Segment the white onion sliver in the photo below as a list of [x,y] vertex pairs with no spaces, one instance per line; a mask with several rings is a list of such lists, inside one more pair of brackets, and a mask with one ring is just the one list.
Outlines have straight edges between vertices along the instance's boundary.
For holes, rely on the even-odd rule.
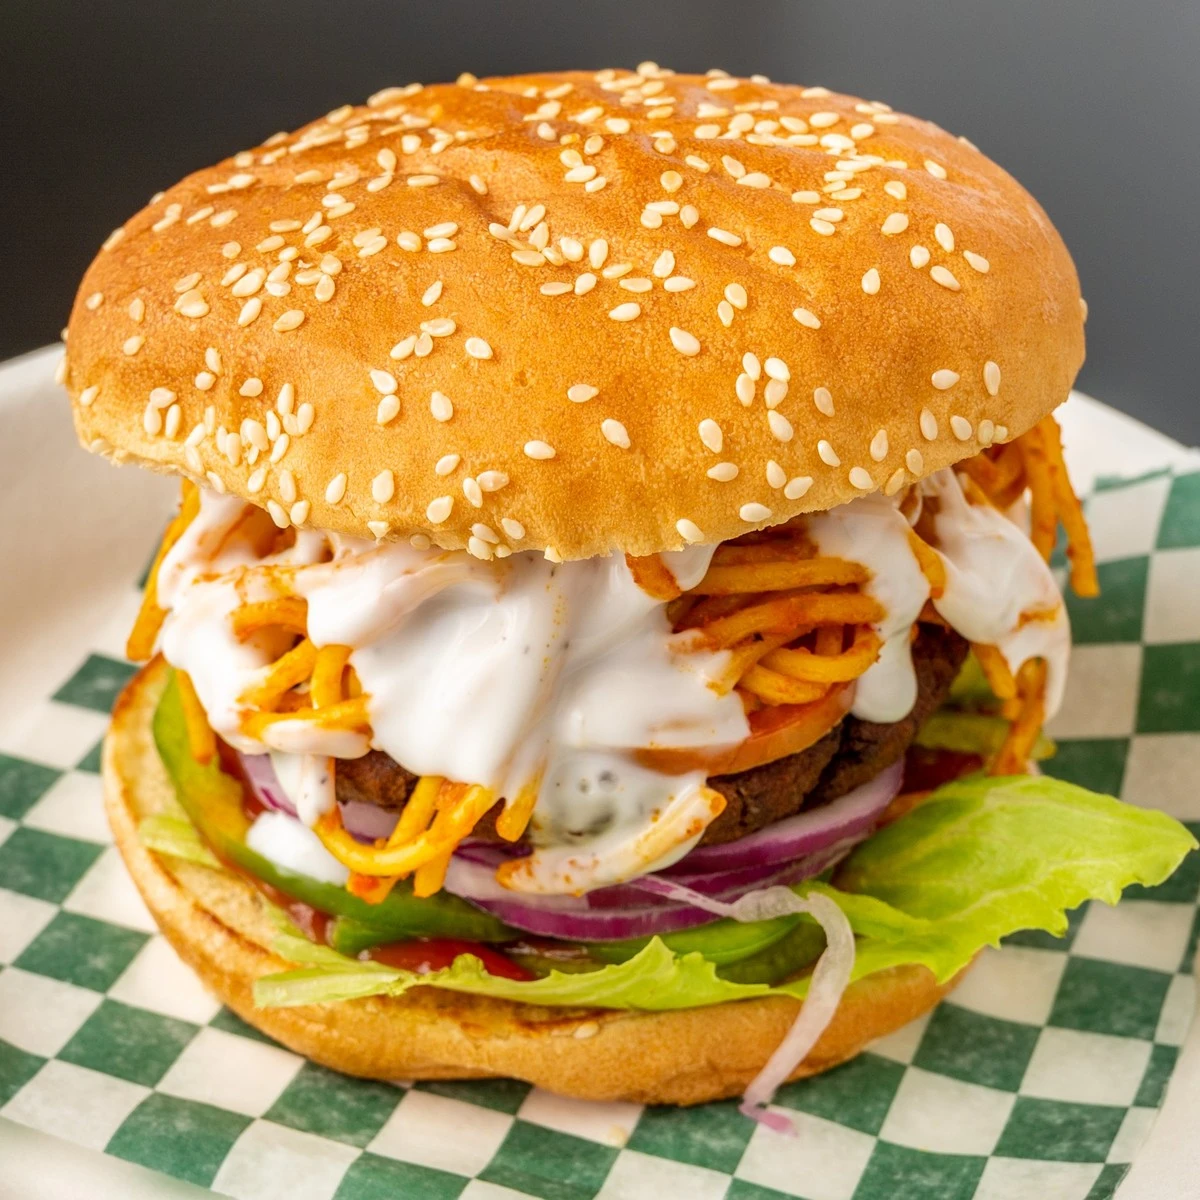
[[807,995],[791,1029],[746,1090],[739,1111],[779,1132],[796,1133],[788,1118],[765,1111],[776,1091],[810,1052],[830,1022],[847,987],[855,956],[854,934],[845,915],[831,899],[818,893],[803,898],[787,887],[774,887],[749,893],[730,904],[717,901],[667,880],[642,880],[652,885],[648,890],[742,922],[759,921],[790,914],[808,914],[822,926],[827,944],[815,966]]

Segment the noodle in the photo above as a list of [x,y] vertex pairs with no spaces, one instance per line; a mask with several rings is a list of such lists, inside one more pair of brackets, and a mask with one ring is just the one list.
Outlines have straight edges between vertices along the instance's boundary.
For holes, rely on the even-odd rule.
[[127,640],[126,655],[130,660],[139,662],[148,660],[153,654],[158,633],[167,614],[159,605],[157,598],[157,579],[162,562],[199,511],[199,489],[186,479],[182,485],[180,510],[167,527],[146,579],[141,606]]
[[1023,664],[1017,675],[1017,689],[1020,708],[990,769],[992,775],[1020,774],[1027,771],[1030,757],[1044,721],[1044,701],[1047,668],[1043,659],[1033,659]]

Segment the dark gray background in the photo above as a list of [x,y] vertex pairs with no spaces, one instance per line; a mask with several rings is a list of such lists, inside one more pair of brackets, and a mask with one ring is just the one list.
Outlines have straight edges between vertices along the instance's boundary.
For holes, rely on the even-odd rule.
[[107,0],[4,0],[0,18],[0,282],[0,358],[53,340],[67,315],[76,282],[102,238],[157,190],[189,171],[389,84],[539,69],[633,65],[648,57],[679,70],[724,69],[832,88],[886,101],[967,136],[1016,175],[1042,201],[1075,255],[1090,308],[1088,357],[1079,386],[1190,443],[1200,442],[1196,364],[1200,325],[1197,250],[1200,238],[1200,0],[528,0]]

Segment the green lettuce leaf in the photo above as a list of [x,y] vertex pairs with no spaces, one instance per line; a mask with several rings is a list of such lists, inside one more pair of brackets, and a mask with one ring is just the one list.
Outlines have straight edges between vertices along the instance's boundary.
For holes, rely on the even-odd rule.
[[159,853],[213,868],[220,868],[221,864],[186,815],[161,812],[143,818],[138,824],[138,835],[141,842],[150,849]]
[[[1198,843],[1184,827],[1165,814],[1133,807],[1052,778],[1022,776],[1003,778],[977,777],[948,784],[855,850],[838,873],[837,887],[814,882],[797,887],[800,893],[820,889],[842,907],[858,938],[853,979],[907,963],[924,964],[943,982],[965,967],[979,950],[1022,928],[1064,933],[1067,911],[1092,898],[1115,904],[1125,886],[1160,884]],[[803,997],[809,984],[805,977],[773,985],[736,983],[719,978],[716,966],[698,953],[674,955],[657,937],[630,960],[585,973],[557,973],[525,983],[489,975],[474,956],[461,955],[450,968],[424,975],[346,957],[283,928],[274,950],[299,968],[258,980],[255,1000],[268,1007],[327,1002],[371,995],[397,995],[415,986],[427,986],[536,1004],[657,1010],[693,1007],[771,994]]]

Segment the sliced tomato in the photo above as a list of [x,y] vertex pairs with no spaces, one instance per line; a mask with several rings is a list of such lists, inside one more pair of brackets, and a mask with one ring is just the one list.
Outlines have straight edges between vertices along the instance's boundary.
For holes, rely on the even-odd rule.
[[853,702],[854,688],[852,684],[835,685],[826,696],[809,704],[765,706],[749,715],[750,736],[734,747],[681,749],[673,748],[648,748],[637,751],[638,761],[652,769],[674,774],[702,768],[712,775],[733,774],[766,764],[806,749],[820,739],[843,718]]
[[469,954],[479,959],[489,974],[518,981],[526,981],[536,978],[533,974],[500,953],[479,943],[454,939],[430,939],[390,943],[372,948],[368,953],[371,958],[386,965],[421,974],[426,974],[450,967],[460,955]]

